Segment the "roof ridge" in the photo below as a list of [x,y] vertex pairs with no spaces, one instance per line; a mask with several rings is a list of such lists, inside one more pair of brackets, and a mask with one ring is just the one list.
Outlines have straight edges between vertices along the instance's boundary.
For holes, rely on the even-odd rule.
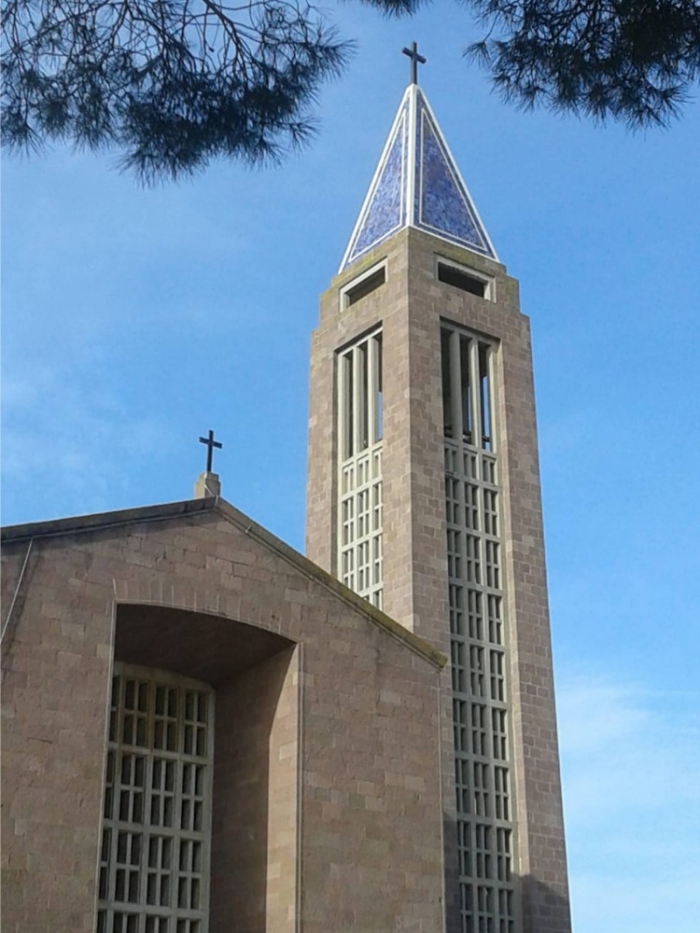
[[208,497],[109,512],[10,526],[0,529],[2,542],[7,545],[42,538],[53,538],[77,534],[92,533],[136,523],[165,521],[208,512],[217,512],[225,519],[294,566],[302,573],[315,581],[364,615],[375,625],[381,628],[438,668],[443,668],[448,660],[430,644],[372,605],[298,551],[221,497]]

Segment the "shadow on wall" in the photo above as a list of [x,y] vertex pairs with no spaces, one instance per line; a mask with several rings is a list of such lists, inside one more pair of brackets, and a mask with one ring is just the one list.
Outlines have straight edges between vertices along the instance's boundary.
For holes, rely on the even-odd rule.
[[525,917],[529,917],[530,927],[525,926],[526,931],[530,930],[534,933],[568,933],[571,929],[570,904],[569,899],[558,894],[550,887],[531,875],[527,875],[520,879],[523,903],[523,910]]
[[[166,670],[209,683],[215,690],[215,731],[210,888],[210,933],[228,933],[232,929],[263,933],[269,929],[283,929],[294,897],[296,863],[296,755],[282,756],[279,751],[297,740],[296,688],[291,679],[296,666],[296,646],[282,636],[219,616],[151,605],[125,604],[118,605],[114,660]],[[271,886],[275,887],[275,906],[270,913]],[[269,871],[273,862],[280,861],[280,870]]]
[[[516,895],[522,904],[522,933],[571,933],[570,904],[568,898],[561,896],[550,887],[531,875],[519,876],[513,873],[512,878]],[[445,846],[445,866],[455,866],[454,872],[446,868],[445,885],[447,902],[446,907],[446,933],[462,933],[461,904],[456,870],[457,862],[457,828],[454,818],[449,817],[444,820]],[[473,921],[474,930],[480,929],[475,917]]]

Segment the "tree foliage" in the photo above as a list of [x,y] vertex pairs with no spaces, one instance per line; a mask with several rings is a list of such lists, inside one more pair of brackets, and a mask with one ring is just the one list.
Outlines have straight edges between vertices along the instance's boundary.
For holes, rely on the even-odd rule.
[[309,8],[284,0],[253,0],[241,6],[228,6],[218,0],[9,0],[3,14],[4,138],[9,146],[34,148],[48,138],[66,138],[88,148],[112,147],[124,153],[123,162],[146,180],[189,173],[218,155],[242,157],[252,162],[277,157],[285,144],[296,145],[309,134],[308,106],[322,80],[340,72],[350,49]]
[[[4,144],[12,148],[38,149],[46,140],[64,138],[87,148],[115,148],[143,180],[182,176],[206,165],[215,156],[239,157],[253,163],[279,156],[287,147],[303,142],[314,128],[309,108],[322,81],[343,71],[353,44],[341,40],[315,9],[299,0],[251,0],[231,7],[222,0],[7,0],[2,13]],[[695,0],[460,0],[483,25],[484,36],[469,47],[468,54],[485,65],[501,93],[525,107],[540,103],[597,117],[623,119],[633,126],[666,122],[675,114],[700,72],[700,3]],[[361,0],[388,14],[412,13],[422,0]]]
[[675,116],[700,74],[700,3],[695,0],[461,0],[476,11],[489,34],[470,46],[467,53],[484,64],[491,72],[496,87],[508,98],[527,108],[542,102],[557,110],[570,111],[600,119],[611,118],[624,120],[632,127],[666,123]]

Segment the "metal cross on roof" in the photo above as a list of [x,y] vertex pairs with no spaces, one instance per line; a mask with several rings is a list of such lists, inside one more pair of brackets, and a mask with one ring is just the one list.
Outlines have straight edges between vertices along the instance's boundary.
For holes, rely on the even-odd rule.
[[207,462],[206,471],[210,473],[212,472],[213,451],[214,448],[222,449],[222,443],[214,440],[214,430],[209,430],[207,438],[201,437],[199,438],[199,442],[207,445],[208,450],[207,453]]
[[408,56],[411,60],[411,77],[410,84],[418,84],[417,75],[417,69],[418,63],[425,64],[427,59],[418,53],[417,44],[414,40],[409,48],[403,48],[402,53]]

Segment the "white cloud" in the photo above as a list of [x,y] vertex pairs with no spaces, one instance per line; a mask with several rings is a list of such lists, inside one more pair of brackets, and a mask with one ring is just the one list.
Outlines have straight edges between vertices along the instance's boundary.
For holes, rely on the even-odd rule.
[[166,448],[171,441],[169,428],[146,414],[135,413],[113,397],[97,373],[60,374],[57,367],[36,366],[19,375],[5,378],[3,389],[3,474],[5,483],[13,490],[13,498],[32,503],[32,515],[15,514],[13,502],[4,502],[5,519],[11,522],[48,517],[59,513],[102,510],[131,483],[141,464],[156,450]]
[[700,852],[696,843],[700,829],[700,747],[700,692],[679,693],[623,683],[611,677],[578,675],[563,678],[558,695],[562,764],[573,914],[577,933],[650,933],[665,929],[695,933],[694,919],[700,914]]

